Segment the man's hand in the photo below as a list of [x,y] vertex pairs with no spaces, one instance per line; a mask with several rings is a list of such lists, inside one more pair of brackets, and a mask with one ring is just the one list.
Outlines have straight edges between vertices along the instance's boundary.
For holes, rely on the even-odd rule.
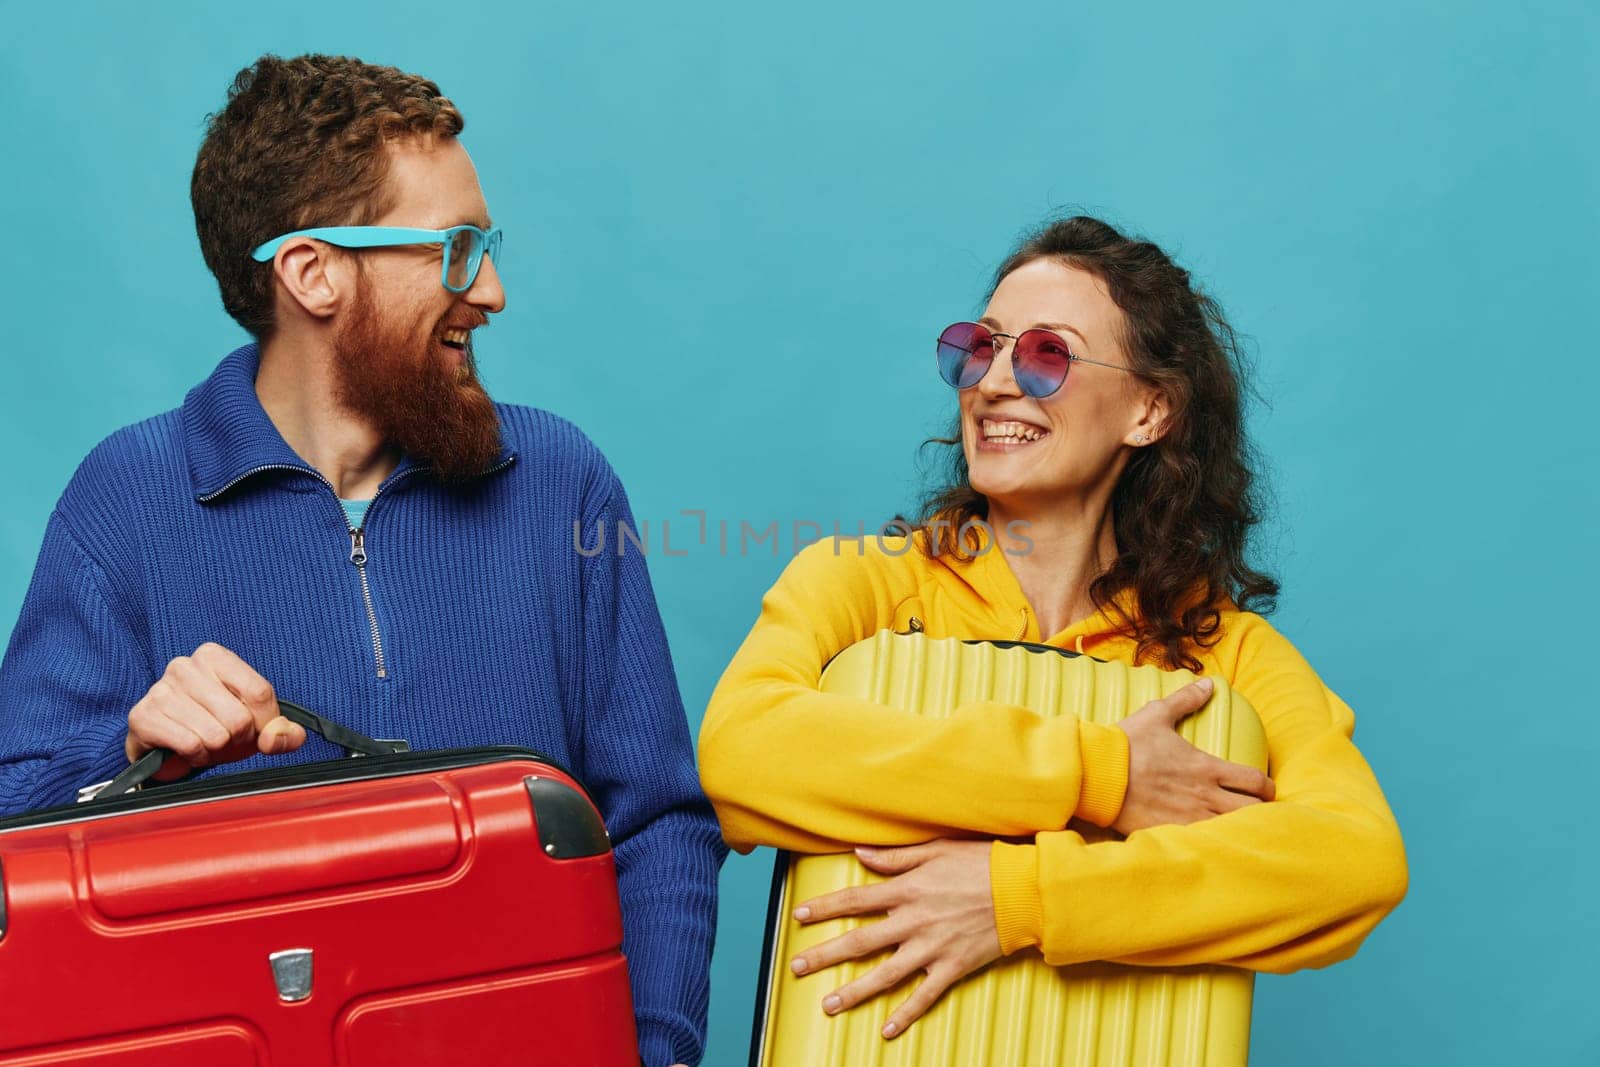
[[790,963],[794,973],[805,974],[893,947],[893,954],[861,977],[825,996],[822,1009],[832,1016],[888,990],[919,971],[926,975],[907,999],[890,1016],[881,1033],[888,1039],[900,1035],[957,981],[1001,956],[990,881],[990,842],[941,840],[904,848],[855,850],[861,862],[878,873],[896,875],[887,882],[840,890],[801,904],[793,913],[798,922],[811,923],[847,916],[887,912],[887,917],[805,950]]
[[213,642],[201,645],[192,656],[173,658],[163,675],[130,710],[126,750],[130,763],[152,748],[169,748],[174,754],[154,776],[159,780],[172,780],[204,766],[241,760],[257,753],[284,753],[298,748],[306,739],[304,728],[280,715],[273,686],[235,653]]
[[1216,758],[1188,743],[1175,731],[1180,721],[1202,707],[1214,691],[1212,680],[1204,678],[1155,701],[1116,725],[1129,737],[1128,786],[1121,811],[1112,828],[1125,835],[1151,826],[1190,823],[1275,798],[1273,781],[1256,769]]

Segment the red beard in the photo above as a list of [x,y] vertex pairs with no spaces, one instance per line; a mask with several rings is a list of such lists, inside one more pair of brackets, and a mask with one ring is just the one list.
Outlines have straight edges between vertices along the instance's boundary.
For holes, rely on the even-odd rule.
[[[337,402],[373,424],[385,441],[431,469],[433,477],[444,483],[457,483],[486,471],[501,450],[497,411],[477,377],[470,340],[457,367],[444,357],[451,350],[441,345],[438,328],[424,332],[419,324],[386,324],[364,279],[352,317],[340,328],[334,340]],[[483,324],[487,319],[474,310],[474,321],[452,324],[469,327]]]

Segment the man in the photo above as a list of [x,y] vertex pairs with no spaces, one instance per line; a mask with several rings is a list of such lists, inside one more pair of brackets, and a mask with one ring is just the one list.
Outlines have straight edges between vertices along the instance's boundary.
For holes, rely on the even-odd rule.
[[463,117],[432,81],[341,57],[267,58],[240,74],[200,148],[191,189],[199,239],[228,311],[257,341],[228,356],[178,409],[115,433],[86,458],[51,515],[36,571],[0,671],[0,808],[7,813],[61,803],[156,746],[174,750],[158,776],[166,780],[233,761],[329,759],[331,750],[276,713],[278,694],[372,736],[406,738],[418,749],[505,743],[536,748],[572,768],[595,796],[613,839],[641,1050],[648,1065],[697,1061],[703,1047],[717,873],[726,849],[696,777],[686,722],[648,576],[640,556],[573,552],[571,530],[632,521],[623,488],[599,451],[573,426],[542,410],[492,403],[476,376],[473,338],[506,303],[494,260],[499,244],[471,160],[457,139]]

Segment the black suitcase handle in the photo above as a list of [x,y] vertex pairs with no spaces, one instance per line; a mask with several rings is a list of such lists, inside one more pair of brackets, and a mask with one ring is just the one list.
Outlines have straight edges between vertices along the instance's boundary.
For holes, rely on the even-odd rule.
[[[277,703],[282,716],[346,750],[349,755],[380,755],[409,751],[409,745],[403,741],[377,740],[341,725],[294,703],[279,699]],[[123,795],[146,783],[173,753],[170,749],[156,748],[147,752],[114,778],[95,794],[96,799]]]

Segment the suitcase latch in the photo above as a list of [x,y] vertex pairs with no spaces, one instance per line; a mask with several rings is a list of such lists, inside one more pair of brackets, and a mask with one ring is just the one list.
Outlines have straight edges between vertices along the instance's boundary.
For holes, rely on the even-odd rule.
[[270,953],[269,959],[279,999],[285,1002],[296,1002],[308,999],[312,991],[313,973],[313,949],[295,948]]

